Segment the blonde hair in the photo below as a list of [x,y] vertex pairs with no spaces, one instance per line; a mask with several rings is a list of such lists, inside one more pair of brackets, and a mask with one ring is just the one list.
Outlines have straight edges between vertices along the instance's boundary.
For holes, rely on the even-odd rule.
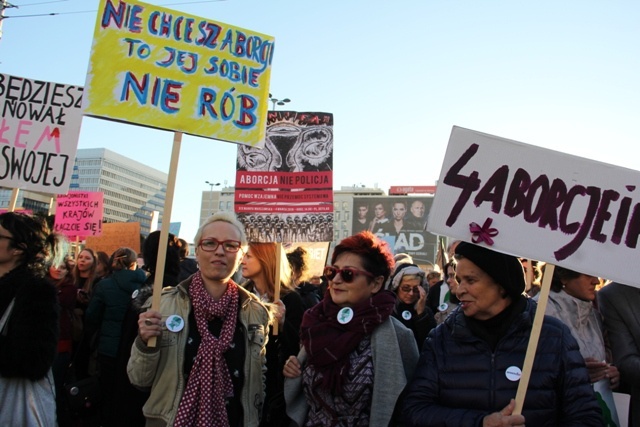
[[282,296],[294,290],[291,282],[292,276],[291,269],[286,255],[282,253],[279,267],[276,263],[276,251],[282,248],[275,243],[255,243],[253,242],[248,245],[251,252],[251,256],[255,257],[259,262],[262,268],[262,272],[267,284],[267,292],[270,298],[273,298],[275,291],[275,277],[278,266],[280,270],[280,292]]

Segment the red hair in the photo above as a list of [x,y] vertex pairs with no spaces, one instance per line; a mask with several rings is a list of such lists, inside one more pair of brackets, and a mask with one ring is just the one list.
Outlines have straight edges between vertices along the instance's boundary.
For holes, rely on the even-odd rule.
[[392,252],[387,242],[377,237],[369,231],[364,231],[344,239],[334,248],[331,261],[333,265],[340,254],[347,253],[351,253],[360,256],[363,262],[364,269],[375,276],[383,276],[386,282],[395,264]]

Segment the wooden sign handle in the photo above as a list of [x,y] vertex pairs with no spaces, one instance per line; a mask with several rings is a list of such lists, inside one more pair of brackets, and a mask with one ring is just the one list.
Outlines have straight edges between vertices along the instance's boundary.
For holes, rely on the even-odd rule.
[[[163,283],[168,240],[172,206],[181,144],[182,136],[181,132],[174,132],[173,145],[168,178],[165,202],[159,244],[155,274],[153,288],[152,302],[151,309],[159,312]],[[152,348],[156,346],[156,337],[152,337],[147,341],[147,346]]]
[[522,410],[534,361],[542,325],[547,305],[551,282],[553,277],[555,266],[551,264],[546,264],[542,284],[530,337],[522,370],[522,374],[519,382],[515,401],[516,405],[512,415],[520,415]]

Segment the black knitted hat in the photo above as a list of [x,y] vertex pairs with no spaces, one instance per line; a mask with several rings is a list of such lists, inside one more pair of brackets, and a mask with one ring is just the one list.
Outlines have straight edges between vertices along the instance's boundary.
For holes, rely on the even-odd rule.
[[523,267],[517,257],[500,253],[471,243],[462,242],[455,248],[455,253],[463,256],[468,259],[485,272],[492,277],[494,281],[502,287],[514,301],[525,291],[525,279]]

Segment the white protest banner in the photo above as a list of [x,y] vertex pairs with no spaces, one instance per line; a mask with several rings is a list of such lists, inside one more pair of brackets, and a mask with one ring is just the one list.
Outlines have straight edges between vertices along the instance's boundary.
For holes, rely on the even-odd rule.
[[78,143],[82,114],[83,87],[30,79],[0,73],[0,183],[3,187],[24,189],[54,194],[64,193],[68,191]]
[[640,263],[628,263],[638,255],[637,245],[640,232],[640,172],[518,142],[454,126],[448,145],[427,227],[430,232],[489,246],[493,250],[563,266],[579,272],[598,276],[632,285],[636,284],[640,273]]

